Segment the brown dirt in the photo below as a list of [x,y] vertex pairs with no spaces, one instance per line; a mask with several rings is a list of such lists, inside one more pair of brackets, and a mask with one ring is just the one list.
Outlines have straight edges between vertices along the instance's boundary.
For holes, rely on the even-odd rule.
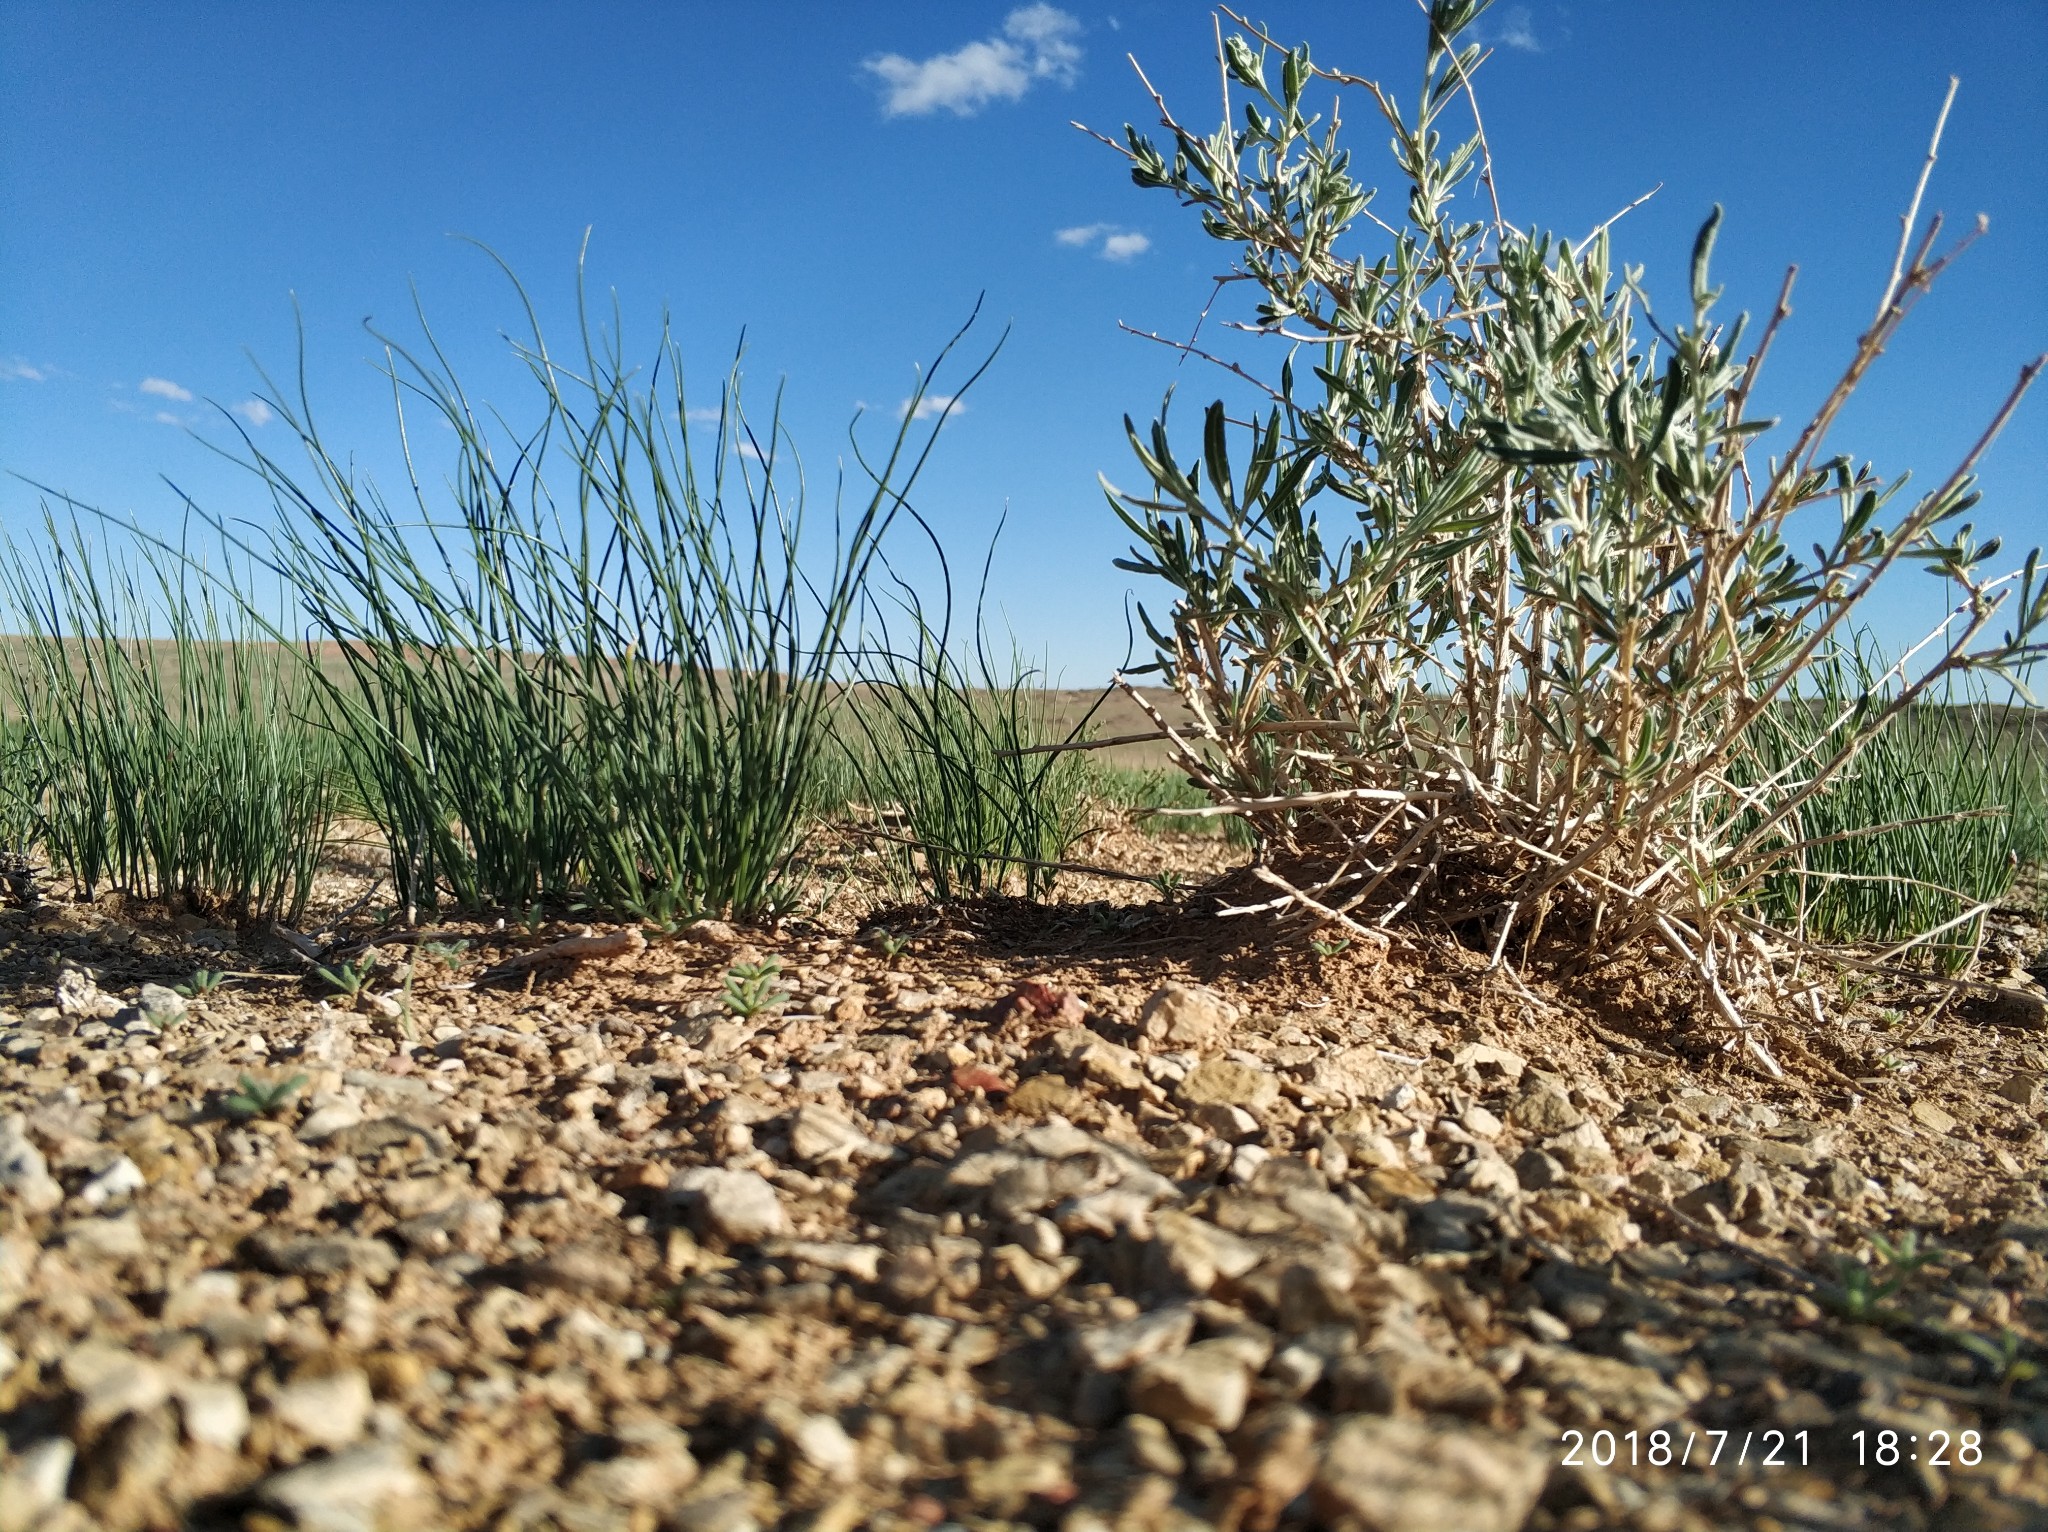
[[[1859,994],[1822,1028],[1772,1026],[1785,1080],[1761,1076],[1657,970],[1618,964],[1591,980],[1487,972],[1484,956],[1443,940],[1326,955],[1129,880],[1071,878],[1056,903],[850,910],[768,932],[705,926],[620,956],[491,972],[577,928],[489,924],[315,933],[376,975],[357,1008],[327,999],[288,947],[157,910],[51,904],[0,913],[0,1528],[169,1528],[950,1529],[2018,1528],[2048,1526],[2048,1134],[2042,1130],[2048,1035],[2020,1001],[1999,1012],[1901,988]],[[1151,838],[1106,825],[1078,857],[1120,871],[1215,876],[1232,855],[1216,838]],[[136,1002],[203,965],[236,975],[158,1031]],[[774,957],[787,995],[752,1019],[720,1001],[729,970]],[[270,1117],[234,1115],[242,1075],[305,1083]],[[2013,911],[2008,941],[2039,959],[2041,930]],[[359,877],[324,891],[333,910],[360,903]],[[1149,996],[1193,985],[1147,1018]]]

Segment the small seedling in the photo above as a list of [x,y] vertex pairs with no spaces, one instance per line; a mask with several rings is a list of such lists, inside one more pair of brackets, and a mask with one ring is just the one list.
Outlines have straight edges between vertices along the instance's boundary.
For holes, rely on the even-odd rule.
[[869,937],[869,944],[884,956],[892,960],[903,954],[910,946],[910,938],[892,931],[884,927],[877,927]]
[[1338,956],[1350,947],[1352,939],[1346,937],[1333,939],[1311,938],[1311,946],[1317,957],[1326,960]]
[[439,941],[422,943],[418,950],[420,956],[452,971],[458,969],[471,944],[465,938],[451,941]]
[[521,925],[528,936],[537,934],[546,923],[546,913],[543,905],[537,901],[529,906],[521,918]]
[[1855,1321],[1870,1321],[1897,1317],[1885,1307],[1915,1273],[1939,1260],[1941,1251],[1921,1248],[1917,1231],[1909,1230],[1894,1244],[1881,1235],[1872,1234],[1871,1241],[1885,1275],[1880,1278],[1869,1264],[1852,1257],[1843,1257],[1839,1264],[1840,1290],[1834,1305],[1845,1318]]
[[730,1015],[743,1019],[751,1019],[789,998],[790,991],[778,982],[781,971],[780,961],[772,957],[757,963],[735,964],[727,971],[720,1000]]
[[314,974],[338,993],[344,995],[352,1005],[357,1002],[372,977],[374,965],[367,959],[361,959],[353,963],[344,963],[332,968],[316,965]]
[[1956,1345],[1987,1365],[1992,1371],[2002,1389],[2008,1390],[2017,1385],[2033,1381],[2041,1372],[2040,1364],[2021,1355],[2022,1339],[2017,1332],[2006,1328],[1997,1342],[1966,1331],[1951,1332]]
[[176,993],[188,999],[197,998],[210,994],[220,987],[226,976],[224,972],[201,967],[195,970],[187,980],[173,987]]
[[1148,880],[1164,901],[1177,901],[1187,885],[1186,875],[1179,870],[1167,869],[1153,875]]
[[287,1104],[309,1078],[303,1073],[296,1074],[281,1082],[265,1083],[245,1072],[239,1076],[239,1090],[225,1099],[223,1105],[232,1116],[242,1119],[271,1115]]

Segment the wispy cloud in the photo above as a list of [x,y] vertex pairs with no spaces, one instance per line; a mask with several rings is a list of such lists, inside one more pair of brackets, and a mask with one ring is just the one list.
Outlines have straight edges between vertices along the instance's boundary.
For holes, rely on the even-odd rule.
[[1523,4],[1507,7],[1501,16],[1498,43],[1512,50],[1535,53],[1543,51],[1543,45],[1536,33],[1531,9]]
[[918,60],[891,52],[864,60],[863,68],[885,86],[884,114],[891,117],[928,115],[942,109],[963,117],[974,115],[994,100],[1020,100],[1033,84],[1044,79],[1071,86],[1078,73],[1083,51],[1074,40],[1082,28],[1077,18],[1043,1],[1010,11],[1000,35],[971,42],[953,51]]
[[11,356],[0,358],[0,381],[18,381],[38,383],[46,381],[49,375],[47,370],[32,364],[23,358]]
[[1065,247],[1084,248],[1100,242],[1098,253],[1105,259],[1121,262],[1130,260],[1150,248],[1149,237],[1139,232],[1124,230],[1113,224],[1098,223],[1055,230],[1055,240]]
[[722,419],[722,411],[715,407],[686,408],[685,415],[686,420],[693,423],[716,424]]
[[947,412],[956,416],[965,412],[969,407],[955,395],[926,393],[914,401],[905,399],[898,408],[899,415],[907,415],[914,421],[923,421]]
[[137,388],[141,393],[177,402],[191,402],[195,397],[192,392],[171,380],[153,376],[144,378]]
[[155,412],[151,417],[154,422],[161,424],[175,426],[181,426],[185,424],[183,418],[173,412],[160,410]]
[[232,406],[234,412],[242,417],[255,427],[260,428],[268,424],[274,417],[274,412],[265,402],[259,399],[252,398]]

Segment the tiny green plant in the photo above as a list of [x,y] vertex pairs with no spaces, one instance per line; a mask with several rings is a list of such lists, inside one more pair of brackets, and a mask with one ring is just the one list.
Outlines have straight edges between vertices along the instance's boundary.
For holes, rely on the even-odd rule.
[[459,968],[471,944],[466,939],[422,943],[418,950],[421,957],[452,971]]
[[243,1119],[271,1115],[286,1105],[307,1082],[308,1077],[301,1072],[281,1081],[264,1082],[245,1072],[239,1076],[239,1089],[225,1099],[223,1105],[230,1115]]
[[201,997],[212,993],[220,987],[226,976],[223,971],[200,967],[185,981],[173,987],[175,992],[188,999]]
[[368,985],[373,974],[373,964],[365,958],[352,963],[342,963],[332,967],[316,966],[313,973],[335,992],[344,996],[353,1004],[358,1000]]
[[1164,901],[1176,902],[1187,889],[1187,876],[1177,869],[1167,869],[1152,875],[1148,881]]
[[884,927],[876,927],[869,937],[870,947],[892,960],[902,955],[909,948],[910,938]]
[[1312,938],[1310,944],[1318,959],[1331,959],[1341,954],[1351,946],[1351,938],[1346,937],[1332,939]]
[[779,960],[771,957],[759,962],[735,964],[726,973],[720,1001],[730,1014],[741,1019],[751,1019],[781,1003],[789,997],[789,990],[779,982],[781,967]]
[[2022,1355],[2023,1339],[2016,1331],[2008,1328],[2003,1331],[1997,1341],[1966,1331],[1949,1331],[1953,1342],[1989,1367],[2000,1388],[2008,1389],[2034,1380],[2041,1375],[2041,1365],[2036,1361]]
[[1834,1304],[1843,1317],[1855,1321],[1882,1321],[1898,1317],[1888,1304],[1917,1272],[1940,1261],[1943,1252],[1931,1247],[1923,1248],[1916,1230],[1907,1230],[1895,1244],[1880,1234],[1872,1234],[1871,1242],[1879,1263],[1878,1269],[1856,1257],[1843,1257],[1839,1264],[1840,1278]]

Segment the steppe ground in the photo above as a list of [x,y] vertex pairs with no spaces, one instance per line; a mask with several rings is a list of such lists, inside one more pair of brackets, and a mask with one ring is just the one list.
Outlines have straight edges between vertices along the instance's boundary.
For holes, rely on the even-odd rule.
[[[1132,881],[1071,878],[1051,905],[996,900],[941,914],[844,895],[820,917],[761,931],[710,924],[578,959],[571,924],[371,927],[361,906],[372,867],[342,859],[305,934],[323,963],[362,962],[375,977],[353,1004],[313,978],[301,943],[158,907],[43,899],[0,916],[0,1532],[183,1527],[731,1532],[746,1528],[1379,1529],[2012,1529],[2048,1526],[2048,1146],[2041,920],[2016,908],[2001,915],[2004,997],[1873,986],[1825,1022],[1769,1026],[1784,1079],[1761,1073],[1653,970],[1487,972],[1485,955],[1433,938],[1325,956]],[[1233,856],[1219,837],[1147,834],[1107,818],[1076,856],[1130,873],[1216,874]],[[781,969],[765,1009],[736,1015],[727,975],[773,957]],[[204,967],[231,976],[195,1000],[165,990]],[[301,1081],[269,1111],[249,1088]]]

